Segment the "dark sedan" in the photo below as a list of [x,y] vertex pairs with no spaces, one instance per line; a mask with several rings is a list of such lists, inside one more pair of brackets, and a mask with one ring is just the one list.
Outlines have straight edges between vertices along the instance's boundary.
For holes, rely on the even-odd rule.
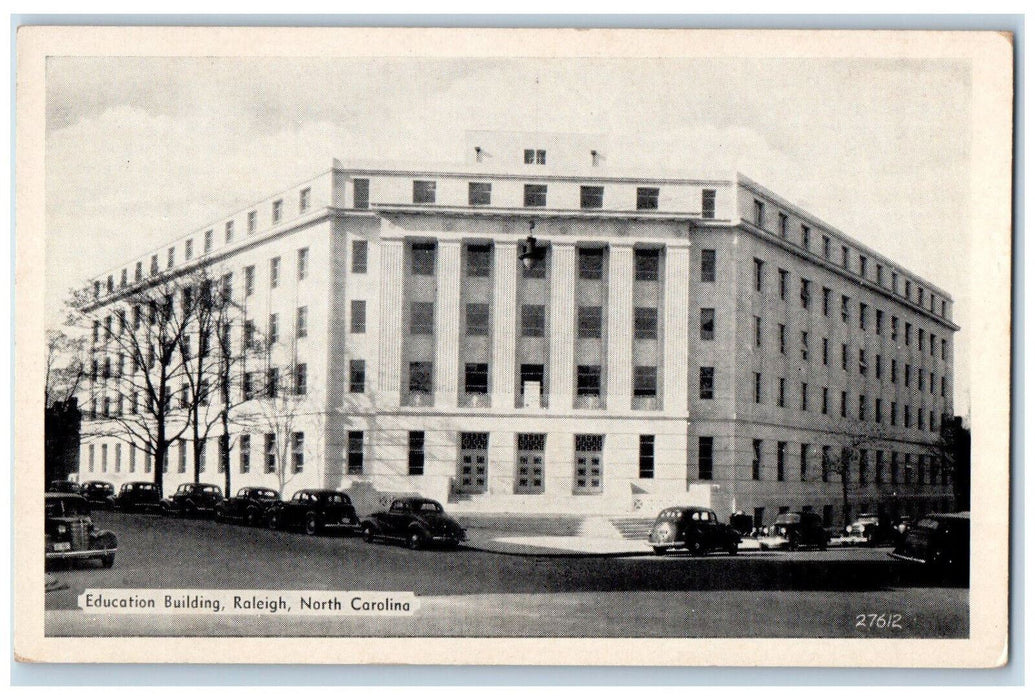
[[920,565],[937,576],[950,580],[959,581],[969,581],[970,549],[970,512],[944,514],[929,514],[920,519],[907,532],[903,540],[890,555],[900,560]]
[[94,508],[111,508],[113,504],[113,500],[115,493],[114,487],[110,482],[94,480],[84,482],[80,488],[80,493],[90,504]]
[[56,480],[49,483],[47,491],[50,493],[80,494],[80,484],[76,482],[64,480]]
[[215,519],[221,521],[243,522],[248,525],[254,526],[261,525],[270,506],[280,501],[280,494],[276,491],[271,489],[258,487],[244,487],[239,490],[236,495],[221,502],[215,507]]
[[130,482],[122,485],[118,493],[113,500],[113,507],[126,512],[139,511],[143,512],[158,508],[161,502],[161,492],[153,482]]
[[364,540],[371,543],[374,539],[403,541],[412,549],[418,549],[434,544],[455,547],[461,542],[467,539],[466,532],[457,521],[447,515],[440,503],[431,499],[412,497],[396,499],[387,511],[376,512],[363,521],[362,531]]
[[183,517],[205,515],[213,513],[217,504],[224,499],[220,487],[212,484],[194,483],[186,483],[180,485],[177,490],[171,497],[161,501],[161,507],[164,514]]
[[736,555],[741,538],[740,534],[731,527],[719,522],[715,513],[711,509],[700,507],[670,507],[660,512],[651,530],[648,541],[657,554],[663,554],[669,550],[678,548],[688,550],[692,556],[699,556],[711,551],[719,550]]
[[290,500],[273,502],[266,514],[266,523],[270,529],[301,528],[307,535],[316,535],[325,530],[357,531],[359,527],[359,519],[348,495],[339,491],[315,489],[304,489],[296,492]]

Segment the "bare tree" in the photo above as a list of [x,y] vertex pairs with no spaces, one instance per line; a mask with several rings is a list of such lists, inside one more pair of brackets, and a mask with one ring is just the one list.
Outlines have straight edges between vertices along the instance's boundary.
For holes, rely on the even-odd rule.
[[48,330],[47,335],[47,350],[45,366],[45,407],[49,408],[58,404],[65,404],[78,394],[86,374],[86,364],[84,357],[86,342],[83,336],[73,337],[60,330]]
[[824,448],[822,452],[822,466],[824,479],[828,479],[832,474],[840,479],[842,497],[842,513],[843,521],[847,525],[850,519],[850,498],[852,491],[852,476],[859,474],[863,451],[877,446],[887,438],[885,431],[877,425],[864,432],[842,432],[838,434],[837,445],[831,450]]

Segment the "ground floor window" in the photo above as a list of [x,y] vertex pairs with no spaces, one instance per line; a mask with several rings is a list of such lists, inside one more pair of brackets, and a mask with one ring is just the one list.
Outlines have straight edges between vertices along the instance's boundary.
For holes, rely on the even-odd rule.
[[251,457],[250,435],[245,434],[240,436],[239,453],[239,460],[240,472],[243,474],[250,472],[250,455]]
[[517,457],[516,464],[515,493],[522,494],[543,494],[545,489],[544,472],[545,434],[517,434]]
[[423,475],[424,471],[425,457],[425,433],[422,431],[409,431],[409,438],[408,463],[409,475]]
[[270,474],[276,472],[277,464],[276,437],[274,433],[265,433],[265,440],[264,450],[265,458],[265,473]]
[[639,457],[639,477],[642,479],[650,479],[654,478],[655,459],[655,435],[639,435],[640,444]]
[[461,493],[485,493],[487,489],[487,462],[489,433],[461,433],[456,482],[457,490]]
[[348,431],[348,438],[347,457],[348,475],[359,475],[363,474],[364,459],[363,440],[363,431]]
[[292,432],[292,466],[294,474],[303,471],[304,461],[304,432]]
[[702,480],[711,480],[713,477],[713,437],[699,437],[698,456],[698,478]]
[[575,435],[575,454],[573,488],[573,494],[593,494],[602,492],[602,466],[603,435]]

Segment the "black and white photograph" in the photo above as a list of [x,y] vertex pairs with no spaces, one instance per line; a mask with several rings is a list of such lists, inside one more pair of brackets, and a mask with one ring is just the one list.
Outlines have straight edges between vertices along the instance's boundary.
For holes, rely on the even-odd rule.
[[[54,27],[19,34],[19,131],[17,404],[16,515],[17,652],[37,660],[280,662],[733,664],[995,666],[1006,661],[1012,56],[1010,37],[988,32],[795,32]],[[139,645],[142,638],[163,640],[160,653]]]

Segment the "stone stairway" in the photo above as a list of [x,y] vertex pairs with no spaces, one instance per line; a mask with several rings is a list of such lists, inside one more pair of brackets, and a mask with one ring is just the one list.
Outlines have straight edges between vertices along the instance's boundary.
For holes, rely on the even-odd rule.
[[609,520],[625,540],[646,540],[649,534],[654,521],[654,518],[622,517],[614,517]]

